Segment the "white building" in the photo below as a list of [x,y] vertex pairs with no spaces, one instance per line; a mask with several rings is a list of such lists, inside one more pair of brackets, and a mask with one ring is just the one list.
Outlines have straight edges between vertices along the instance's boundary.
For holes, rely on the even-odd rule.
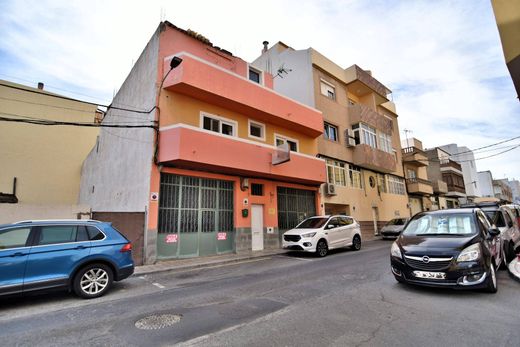
[[450,154],[450,159],[460,164],[462,168],[463,175],[465,186],[466,193],[468,200],[472,200],[476,197],[481,197],[482,195],[480,188],[477,170],[475,160],[474,154],[469,148],[465,147],[460,147],[456,144],[449,144],[438,147],[444,150]]
[[480,189],[481,196],[484,197],[494,197],[493,184],[493,179],[491,171],[480,171],[482,172],[478,172],[478,185]]

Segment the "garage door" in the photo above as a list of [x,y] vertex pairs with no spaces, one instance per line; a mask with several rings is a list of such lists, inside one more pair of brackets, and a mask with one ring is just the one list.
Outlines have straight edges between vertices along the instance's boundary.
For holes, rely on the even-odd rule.
[[192,257],[228,253],[234,251],[233,196],[233,182],[169,174],[162,174],[160,190],[157,253],[158,259]]
[[294,227],[305,218],[316,215],[316,205],[315,191],[304,190],[284,187],[277,187],[278,219],[279,230],[282,232]]

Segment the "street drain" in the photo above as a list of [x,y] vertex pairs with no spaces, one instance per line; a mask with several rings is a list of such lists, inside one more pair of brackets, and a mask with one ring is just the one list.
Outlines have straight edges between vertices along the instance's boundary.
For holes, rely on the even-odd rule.
[[157,315],[152,315],[141,319],[135,322],[135,327],[139,329],[148,330],[155,330],[171,326],[177,323],[181,320],[182,316],[181,315],[167,314],[161,314]]

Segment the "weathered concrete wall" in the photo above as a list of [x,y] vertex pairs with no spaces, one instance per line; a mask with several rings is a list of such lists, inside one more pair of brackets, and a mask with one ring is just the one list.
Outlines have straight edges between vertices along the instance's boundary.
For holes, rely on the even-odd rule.
[[[98,141],[83,164],[80,194],[80,202],[90,204],[94,211],[125,212],[144,212],[148,202],[151,166],[153,162],[154,148],[154,130],[149,128],[101,128]],[[113,100],[112,106],[147,111],[152,109],[156,102],[157,86],[157,75],[159,40],[159,31],[156,31]],[[110,109],[104,119],[104,123],[146,124],[152,125],[155,118],[155,110],[149,113],[139,113]]]
[[143,265],[144,236],[143,231],[145,223],[145,213],[128,213],[124,212],[120,213],[106,212],[93,212],[92,217],[93,219],[102,221],[111,222],[114,227],[123,234],[126,238],[130,240],[132,244],[132,255],[136,265]]
[[42,205],[18,203],[19,204],[0,204],[0,224],[11,223],[24,220],[49,219],[90,219],[90,206],[86,205],[54,205],[56,204]]
[[[235,249],[236,253],[238,253],[252,250],[252,237],[251,228],[236,228]],[[263,231],[264,249],[279,249],[281,246],[281,237],[279,229],[275,227],[272,233],[267,233],[267,228],[264,228]]]

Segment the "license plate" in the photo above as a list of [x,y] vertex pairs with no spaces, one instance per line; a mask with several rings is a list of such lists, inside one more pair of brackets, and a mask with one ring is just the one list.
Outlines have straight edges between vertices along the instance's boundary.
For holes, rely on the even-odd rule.
[[446,277],[446,273],[442,272],[433,272],[417,271],[413,271],[413,275],[418,278],[427,279],[445,279]]

